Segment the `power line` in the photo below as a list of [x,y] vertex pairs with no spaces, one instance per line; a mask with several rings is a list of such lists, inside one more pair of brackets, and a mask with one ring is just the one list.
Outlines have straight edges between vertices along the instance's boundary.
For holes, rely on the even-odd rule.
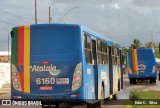
[[5,11],[1,9],[0,10],[1,11],[8,14],[21,18],[29,20],[35,20],[33,19],[32,19],[20,16],[9,12]]
[[[146,34],[151,35],[151,32],[149,32],[147,33],[134,34],[126,35],[121,35],[117,36],[119,35],[116,36],[116,34],[107,34],[108,37],[113,38],[123,38],[137,36],[141,36],[139,35],[144,36]],[[160,33],[160,31],[151,31],[154,33]],[[110,36],[113,35],[115,36]]]
[[[1,11],[7,14],[17,17],[28,20],[36,20],[34,19],[33,19],[25,17],[20,16],[9,12],[5,11],[1,9],[0,10]],[[45,19],[41,20],[41,19],[38,21],[43,21],[47,19]]]
[[0,22],[5,23],[11,25],[18,26],[16,25],[15,24],[4,21],[0,20]]
[[135,34],[129,35],[117,36],[110,37],[112,36],[109,37],[113,38],[123,38],[135,36],[139,35],[137,36],[142,35],[149,34],[151,33],[145,33],[141,34],[137,34],[133,35]]

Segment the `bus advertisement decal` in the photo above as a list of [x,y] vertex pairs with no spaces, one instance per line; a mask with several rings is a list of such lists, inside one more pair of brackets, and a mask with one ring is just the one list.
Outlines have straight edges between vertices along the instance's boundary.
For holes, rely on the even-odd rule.
[[138,71],[140,72],[144,72],[145,71],[147,66],[143,64],[139,64],[138,67]]
[[57,67],[52,65],[52,63],[50,66],[46,65],[36,65],[30,66],[31,71],[34,72],[49,72],[51,75],[56,76],[60,74],[60,70],[58,70],[55,68]]

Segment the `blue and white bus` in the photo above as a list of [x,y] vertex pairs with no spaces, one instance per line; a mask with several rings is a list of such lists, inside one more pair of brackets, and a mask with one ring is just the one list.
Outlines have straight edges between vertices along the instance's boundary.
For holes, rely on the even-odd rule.
[[142,80],[150,80],[150,83],[156,83],[157,73],[156,65],[156,61],[154,51],[154,49],[150,48],[140,48],[136,49],[132,49],[127,52],[127,61],[128,73],[128,77],[130,81],[130,84],[136,84],[137,81]]
[[74,24],[38,24],[36,25],[31,25],[15,27],[13,28],[11,33],[12,41],[12,84],[11,95],[12,99],[40,99],[67,100],[71,101],[74,100],[78,100],[78,102],[87,103],[91,102],[90,100],[97,100],[109,98],[113,97],[117,97],[118,92],[123,88],[123,82],[121,58],[121,46],[117,43],[104,36],[101,35],[83,26],[78,25]]

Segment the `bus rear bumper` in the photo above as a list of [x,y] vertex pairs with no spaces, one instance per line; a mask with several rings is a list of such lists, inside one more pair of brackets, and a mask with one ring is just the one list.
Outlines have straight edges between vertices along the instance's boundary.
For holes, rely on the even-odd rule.
[[131,79],[144,79],[157,78],[157,72],[149,74],[144,74],[143,75],[141,74],[136,75],[138,74],[128,74],[128,78]]
[[14,99],[27,100],[33,100],[48,101],[63,102],[85,102],[84,87],[83,85],[81,88],[75,91],[65,93],[49,94],[38,94],[24,93],[17,91],[14,89],[10,90],[12,91],[11,93],[11,97],[14,101]]

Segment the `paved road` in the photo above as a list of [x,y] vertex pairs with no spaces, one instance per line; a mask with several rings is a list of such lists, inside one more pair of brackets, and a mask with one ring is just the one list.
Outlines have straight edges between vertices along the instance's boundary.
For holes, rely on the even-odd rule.
[[[118,95],[118,99],[129,99],[129,97],[130,91],[134,89],[139,90],[159,90],[160,92],[160,81],[158,81],[158,79],[156,84],[151,84],[148,82],[140,82],[135,85],[130,85],[129,82],[127,75],[124,75],[124,89],[120,91]],[[10,99],[10,88],[2,88],[4,89],[0,89],[0,99]],[[118,102],[115,100],[111,101],[108,101],[109,104],[113,104],[111,105],[102,105],[102,108],[123,108],[123,105],[115,105],[115,102]],[[41,106],[2,106],[4,107],[0,106],[0,108],[16,108],[14,107],[19,108],[41,108]],[[61,105],[61,108],[69,108],[69,106],[67,106]],[[76,107],[72,107],[75,108],[82,108],[85,106],[74,106]],[[4,93],[6,94],[3,94]]]

